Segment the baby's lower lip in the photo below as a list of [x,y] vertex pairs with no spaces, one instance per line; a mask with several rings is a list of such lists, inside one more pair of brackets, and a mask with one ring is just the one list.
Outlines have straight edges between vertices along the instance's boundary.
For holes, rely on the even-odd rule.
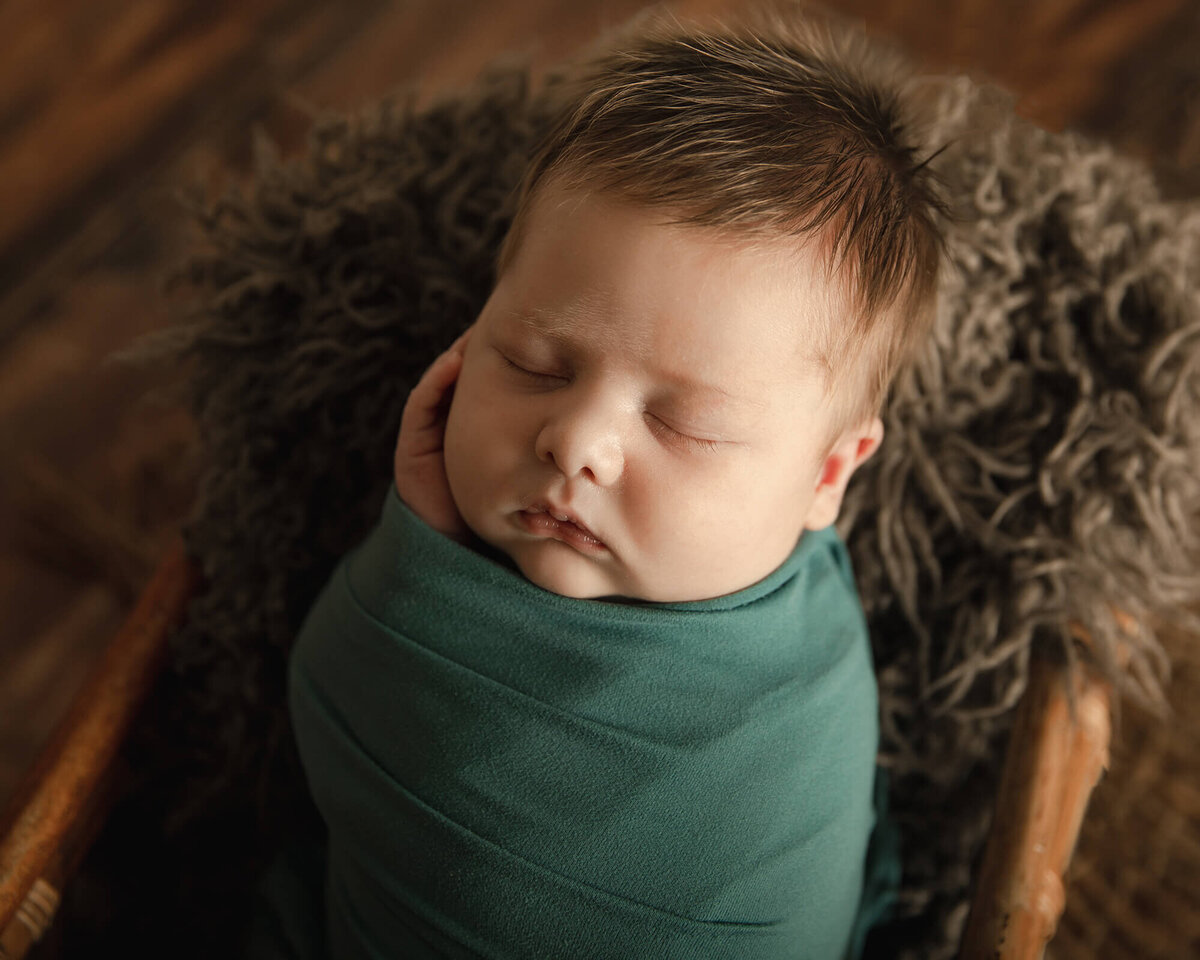
[[559,520],[547,512],[523,510],[517,513],[518,522],[529,533],[561,541],[584,553],[597,554],[608,552],[604,543],[572,522]]

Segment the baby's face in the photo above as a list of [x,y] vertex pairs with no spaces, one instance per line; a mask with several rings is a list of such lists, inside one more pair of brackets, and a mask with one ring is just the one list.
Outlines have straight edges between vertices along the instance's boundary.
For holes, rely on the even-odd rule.
[[805,334],[834,301],[814,264],[781,242],[753,243],[703,228],[667,225],[661,212],[552,184],[539,192],[518,248],[472,330],[447,423],[444,456],[451,493],[466,523],[481,539],[509,555],[528,579],[547,590],[573,597],[621,596],[656,601],[700,600],[733,592],[764,578],[788,557],[804,529],[831,521],[813,506],[822,477],[830,407],[818,368],[811,360],[813,337]]

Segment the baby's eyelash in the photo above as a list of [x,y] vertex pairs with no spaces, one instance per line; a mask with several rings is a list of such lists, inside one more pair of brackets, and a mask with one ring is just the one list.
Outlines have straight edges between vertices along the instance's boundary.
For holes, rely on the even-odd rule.
[[663,437],[668,442],[683,447],[698,449],[711,452],[717,450],[718,442],[709,439],[699,438],[679,431],[652,414],[647,414],[647,418],[650,423],[652,431]]
[[500,355],[506,365],[515,371],[529,378],[543,382],[561,382],[567,378],[559,374],[555,374],[536,371],[525,367],[519,364],[506,355],[502,353]]

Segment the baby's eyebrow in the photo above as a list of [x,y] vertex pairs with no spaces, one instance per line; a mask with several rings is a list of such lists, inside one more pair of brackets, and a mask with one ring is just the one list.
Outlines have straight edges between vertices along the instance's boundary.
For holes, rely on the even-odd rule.
[[577,334],[589,315],[594,313],[594,308],[599,304],[600,298],[596,296],[589,296],[562,307],[552,310],[534,305],[509,312],[509,317],[532,333],[561,341],[567,341]]
[[686,374],[658,367],[655,372],[663,380],[668,382],[681,392],[702,401],[706,399],[715,400],[720,406],[731,406],[735,409],[740,408],[750,408],[761,409],[767,405],[764,400],[745,394],[735,394],[717,385],[696,379]]

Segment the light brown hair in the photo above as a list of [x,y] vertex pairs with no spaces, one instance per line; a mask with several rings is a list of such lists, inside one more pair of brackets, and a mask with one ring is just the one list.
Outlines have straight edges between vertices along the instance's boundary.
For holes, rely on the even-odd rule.
[[670,211],[673,222],[724,228],[749,235],[816,237],[830,275],[840,278],[847,316],[832,318],[817,347],[829,388],[837,382],[850,396],[837,418],[839,431],[877,413],[899,363],[912,345],[929,332],[942,243],[938,221],[943,209],[932,175],[906,122],[905,96],[911,79],[895,58],[867,44],[859,33],[840,31],[827,22],[771,14],[734,28],[688,29],[667,20],[639,29],[587,63],[564,83],[562,110],[536,149],[522,185],[514,222],[499,256],[502,273],[521,237],[524,219],[539,185],[558,178],[572,186],[613,191],[630,201]]

